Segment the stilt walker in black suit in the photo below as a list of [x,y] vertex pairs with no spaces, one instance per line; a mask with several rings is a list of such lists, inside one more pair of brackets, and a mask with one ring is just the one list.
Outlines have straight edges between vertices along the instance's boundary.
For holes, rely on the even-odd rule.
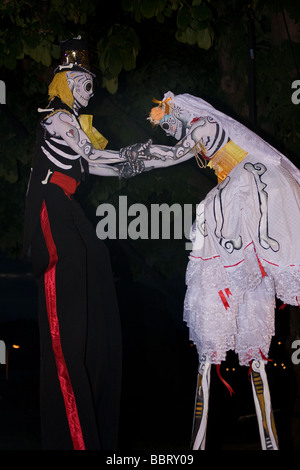
[[34,272],[39,288],[39,312],[41,355],[41,412],[43,449],[84,450],[115,449],[117,445],[119,405],[121,378],[121,335],[118,309],[109,256],[104,243],[98,239],[94,228],[87,220],[74,196],[76,189],[88,172],[102,176],[118,176],[125,163],[124,151],[113,151],[103,150],[107,142],[91,125],[90,116],[79,116],[79,109],[86,106],[93,93],[93,75],[90,71],[87,50],[81,38],[62,43],[62,65],[58,67],[49,88],[49,103],[46,109],[38,129],[36,151],[26,199],[24,250],[30,253]]

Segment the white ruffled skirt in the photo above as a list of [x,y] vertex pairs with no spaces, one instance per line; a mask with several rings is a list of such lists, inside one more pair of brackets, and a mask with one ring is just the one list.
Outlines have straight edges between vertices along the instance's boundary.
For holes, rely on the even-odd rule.
[[190,338],[197,347],[200,362],[208,361],[217,365],[225,359],[227,351],[233,350],[238,354],[240,365],[248,365],[252,361],[268,357],[271,340],[274,334],[275,296],[285,304],[300,305],[300,186],[293,173],[280,165],[271,163],[269,158],[257,160],[253,155],[249,155],[233,169],[224,181],[214,188],[198,206],[196,218],[191,231],[193,249],[190,255],[186,275],[187,288],[184,306],[184,318],[190,330]]

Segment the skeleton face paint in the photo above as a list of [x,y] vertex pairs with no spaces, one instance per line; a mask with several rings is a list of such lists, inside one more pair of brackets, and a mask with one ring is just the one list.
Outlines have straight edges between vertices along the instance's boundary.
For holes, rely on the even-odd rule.
[[91,75],[85,72],[69,71],[67,74],[67,81],[74,98],[74,108],[86,107],[90,99],[93,95],[93,79]]
[[180,121],[173,116],[166,114],[165,114],[163,118],[161,120],[159,124],[161,128],[165,131],[168,136],[172,136],[176,138],[178,141],[181,137],[182,133],[182,125],[181,121]]

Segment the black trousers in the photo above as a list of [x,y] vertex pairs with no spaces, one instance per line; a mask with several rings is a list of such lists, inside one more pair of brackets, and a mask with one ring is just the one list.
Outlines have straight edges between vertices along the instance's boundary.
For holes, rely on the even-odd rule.
[[33,270],[39,286],[39,316],[41,351],[41,408],[42,440],[44,449],[80,449],[84,450],[113,449],[117,448],[119,407],[121,382],[121,335],[119,315],[109,256],[104,243],[99,240],[92,225],[88,222],[79,205],[75,200],[66,196],[61,188],[50,183],[41,210],[41,221],[34,235],[31,247]]

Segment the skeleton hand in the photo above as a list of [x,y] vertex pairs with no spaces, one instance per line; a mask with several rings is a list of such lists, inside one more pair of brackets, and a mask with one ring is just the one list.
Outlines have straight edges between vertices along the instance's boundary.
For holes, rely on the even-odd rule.
[[138,143],[121,149],[120,152],[120,158],[132,163],[134,162],[151,158],[150,151],[150,147],[152,143],[151,139],[147,141],[147,142],[142,144]]
[[145,171],[145,166],[143,161],[141,160],[138,160],[134,161],[126,161],[125,163],[121,163],[114,166],[116,167],[119,174],[119,178],[122,179],[122,178],[127,179],[137,175]]

